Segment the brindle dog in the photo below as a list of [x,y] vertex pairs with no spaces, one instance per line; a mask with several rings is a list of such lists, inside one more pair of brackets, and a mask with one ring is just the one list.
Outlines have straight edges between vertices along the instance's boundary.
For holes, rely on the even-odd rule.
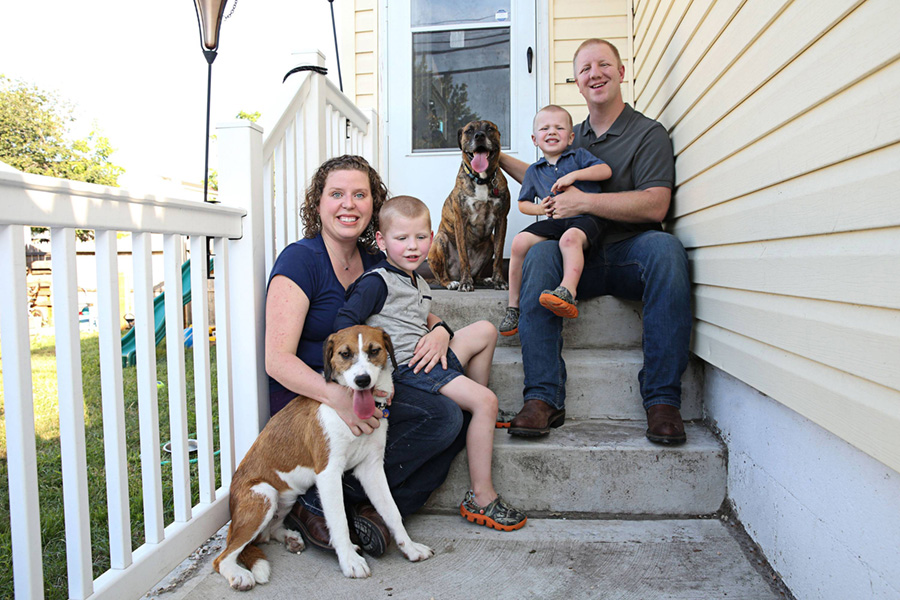
[[428,263],[438,282],[446,288],[467,292],[474,291],[474,279],[493,258],[493,271],[489,281],[495,289],[508,290],[508,283],[502,271],[503,252],[507,226],[507,216],[510,209],[510,195],[506,179],[499,167],[500,133],[496,125],[488,120],[470,122],[458,131],[458,139],[462,154],[462,161],[454,188],[444,203],[439,227],[428,255]]

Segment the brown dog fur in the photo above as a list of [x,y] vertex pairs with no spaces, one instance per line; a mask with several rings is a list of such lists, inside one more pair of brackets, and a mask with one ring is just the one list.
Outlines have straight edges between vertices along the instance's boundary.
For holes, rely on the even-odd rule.
[[[439,283],[447,288],[466,292],[474,290],[474,280],[488,264],[493,263],[490,281],[495,289],[508,289],[508,284],[503,272],[503,254],[510,203],[510,195],[506,178],[498,166],[501,147],[499,130],[491,121],[472,121],[458,131],[462,160],[455,186],[443,205],[440,224],[428,256],[429,267]],[[488,169],[472,178],[471,155],[476,149],[488,151]]]

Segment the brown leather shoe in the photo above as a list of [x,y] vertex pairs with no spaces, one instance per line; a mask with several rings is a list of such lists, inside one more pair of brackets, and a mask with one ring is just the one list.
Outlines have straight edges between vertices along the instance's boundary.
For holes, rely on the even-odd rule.
[[526,437],[537,437],[547,435],[550,429],[561,426],[565,420],[565,409],[555,409],[548,404],[538,399],[525,400],[524,406],[510,423],[508,433],[515,436]]
[[285,518],[285,524],[286,528],[299,531],[307,544],[310,544],[323,550],[335,551],[330,543],[330,533],[326,521],[324,517],[316,515],[308,510],[300,503],[297,502]]
[[371,504],[361,503],[352,508],[352,516],[350,520],[351,532],[355,534],[357,539],[353,541],[359,545],[361,549],[371,556],[376,557],[383,555],[390,543],[391,539],[390,533],[384,521]]
[[652,406],[647,410],[648,428],[645,435],[651,442],[669,445],[679,445],[686,441],[684,425],[679,409],[673,406],[660,404]]

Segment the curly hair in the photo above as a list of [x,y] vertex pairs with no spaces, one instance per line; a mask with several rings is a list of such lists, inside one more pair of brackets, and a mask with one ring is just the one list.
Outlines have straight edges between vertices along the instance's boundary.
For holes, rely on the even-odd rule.
[[358,240],[369,252],[375,252],[377,248],[375,241],[375,233],[378,228],[378,215],[381,208],[388,196],[388,191],[377,171],[361,156],[349,155],[341,155],[327,160],[318,168],[306,190],[304,202],[300,212],[301,220],[303,224],[306,238],[316,237],[321,231],[322,226],[319,211],[319,206],[327,178],[330,173],[341,170],[355,170],[365,173],[368,177],[373,203],[373,213],[370,222]]

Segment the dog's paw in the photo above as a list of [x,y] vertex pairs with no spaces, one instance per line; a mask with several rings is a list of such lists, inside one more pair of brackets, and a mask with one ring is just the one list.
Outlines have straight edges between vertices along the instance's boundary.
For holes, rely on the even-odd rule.
[[230,587],[238,591],[249,591],[255,586],[256,581],[250,571],[241,568],[240,572],[237,572],[228,578]]
[[459,283],[458,291],[463,292],[473,292],[475,288],[473,280],[464,280]]
[[371,572],[365,559],[360,555],[354,552],[345,556],[340,556],[339,561],[343,574],[349,578],[366,578],[370,576]]
[[494,289],[499,290],[509,290],[509,285],[505,280],[498,278],[494,278],[492,282]]
[[398,543],[399,548],[410,561],[415,562],[426,560],[434,555],[434,550],[427,546],[426,545],[417,543],[410,540],[410,541],[403,543]]
[[451,290],[455,290],[459,288],[460,286],[460,282],[458,281],[451,281],[447,284],[446,289]]
[[287,550],[293,553],[300,553],[305,549],[305,545],[301,535],[297,532],[286,529],[282,540]]

